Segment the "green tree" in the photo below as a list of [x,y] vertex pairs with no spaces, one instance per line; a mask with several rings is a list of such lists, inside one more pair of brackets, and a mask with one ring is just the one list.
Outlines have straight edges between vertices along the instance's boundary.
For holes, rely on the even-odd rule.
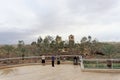
[[50,44],[50,48],[52,53],[56,52],[56,41],[54,39]]
[[102,51],[109,57],[107,58],[111,58],[111,54],[114,53],[114,46],[110,44],[106,44],[108,43],[104,44],[102,47]]
[[37,46],[40,47],[41,47],[42,43],[43,40],[41,36],[39,36],[39,38],[37,40]]
[[87,41],[87,37],[83,37],[81,40],[81,43],[86,43]]
[[84,53],[86,46],[87,41],[87,37],[83,37],[80,42],[81,42],[80,47],[81,54],[85,54]]
[[18,43],[18,47],[22,47],[24,45],[24,41],[23,40],[19,40]]
[[20,52],[19,56],[20,54],[20,56],[25,55],[26,50],[24,41],[23,40],[19,40],[18,43],[18,49]]
[[6,52],[7,57],[9,58],[10,56],[10,51],[11,53],[14,49],[14,47],[10,45],[7,45],[3,46],[3,48]]
[[43,41],[43,51],[46,52],[50,52],[50,44],[53,40],[53,37],[48,35],[48,36],[45,37]]
[[91,36],[87,36],[89,37],[83,37],[81,40],[80,49],[82,54],[86,54],[86,53],[90,55],[96,55],[94,53],[97,51],[99,51],[99,43],[95,38],[93,41]]
[[37,44],[34,40],[31,44],[31,45],[35,45],[36,47]]

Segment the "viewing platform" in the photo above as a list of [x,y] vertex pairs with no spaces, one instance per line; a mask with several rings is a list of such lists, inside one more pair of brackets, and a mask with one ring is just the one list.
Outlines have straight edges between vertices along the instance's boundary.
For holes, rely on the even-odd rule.
[[[112,60],[112,66],[111,68],[107,67],[107,63],[108,59],[82,59],[82,56],[80,59],[80,55],[61,55],[61,64],[59,65],[58,66],[55,60],[55,67],[52,67],[51,62],[51,56],[46,56],[46,61],[45,65],[42,65],[41,60],[41,56],[38,56],[24,57],[24,60],[22,57],[12,58],[0,59],[0,80],[120,80],[120,74],[119,63],[119,59],[110,59],[108,60]],[[78,58],[78,65],[73,65],[73,60],[74,56],[77,56]],[[114,67],[118,69],[113,69]],[[117,67],[116,65],[117,63]]]

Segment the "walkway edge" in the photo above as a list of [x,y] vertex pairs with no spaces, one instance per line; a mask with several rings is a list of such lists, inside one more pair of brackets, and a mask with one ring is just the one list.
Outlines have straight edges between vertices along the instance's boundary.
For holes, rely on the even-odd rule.
[[98,72],[111,73],[117,73],[115,72],[120,73],[120,69],[81,69],[81,71],[86,72]]

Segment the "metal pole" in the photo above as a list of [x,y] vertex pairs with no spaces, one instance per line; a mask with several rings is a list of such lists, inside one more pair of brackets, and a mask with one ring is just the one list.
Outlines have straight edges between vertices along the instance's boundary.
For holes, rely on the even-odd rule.
[[96,60],[97,62],[97,69],[98,67],[98,59]]

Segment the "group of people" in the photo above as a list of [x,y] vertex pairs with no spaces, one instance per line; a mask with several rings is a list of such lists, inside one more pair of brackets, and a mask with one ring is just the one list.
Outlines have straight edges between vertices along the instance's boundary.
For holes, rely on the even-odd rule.
[[[51,58],[52,67],[54,67],[55,61],[55,56],[53,54]],[[41,57],[42,60],[42,64],[45,65],[45,56],[43,54]],[[57,61],[58,66],[60,63],[60,56],[58,56],[56,57]]]
[[[55,60],[57,60],[57,63],[59,66],[60,62],[60,56],[58,55],[56,56],[52,55],[51,57],[51,61],[52,67],[56,66],[53,64],[55,64]],[[73,58],[73,64],[76,65],[78,64],[78,58],[79,57],[75,56]],[[42,62],[42,64],[45,65],[45,55],[43,55],[41,56]],[[65,60],[65,57],[62,59]]]

